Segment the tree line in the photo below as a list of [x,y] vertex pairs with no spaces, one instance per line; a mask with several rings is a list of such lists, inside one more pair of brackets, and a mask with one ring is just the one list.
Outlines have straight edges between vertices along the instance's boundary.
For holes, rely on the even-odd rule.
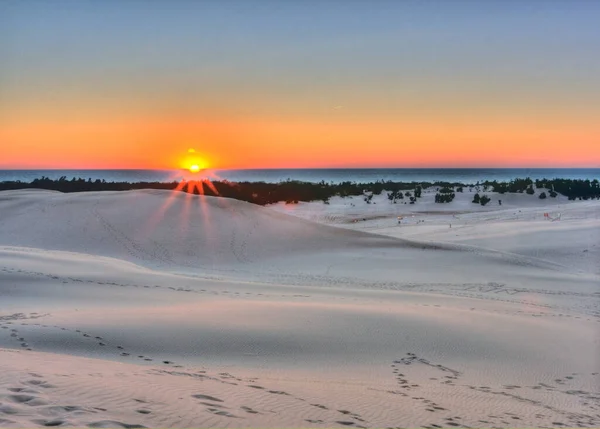
[[[326,201],[335,196],[346,197],[362,195],[370,202],[373,195],[380,195],[383,191],[387,192],[388,199],[393,203],[406,202],[414,203],[421,195],[423,189],[434,187],[438,188],[436,202],[449,202],[453,200],[456,192],[463,192],[463,187],[476,192],[521,193],[535,194],[534,187],[547,189],[551,198],[561,193],[571,200],[580,199],[600,199],[600,184],[598,180],[562,179],[543,179],[534,181],[529,178],[512,180],[507,182],[489,181],[473,184],[442,182],[402,182],[382,181],[363,183],[347,181],[339,183],[327,183],[323,181],[318,183],[289,180],[277,183],[257,182],[245,182],[211,181],[212,186],[203,186],[205,195],[227,197],[263,205],[280,202],[295,203],[302,201]],[[184,187],[182,190],[180,182],[109,182],[105,180],[76,178],[68,179],[64,176],[56,180],[46,177],[36,178],[30,182],[14,181],[0,181],[0,190],[33,189],[43,189],[63,192],[120,191],[143,189],[179,190],[199,193],[198,187]]]

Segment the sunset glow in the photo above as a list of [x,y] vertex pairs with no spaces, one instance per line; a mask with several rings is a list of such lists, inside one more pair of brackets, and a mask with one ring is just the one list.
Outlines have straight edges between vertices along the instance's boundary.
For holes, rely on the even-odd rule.
[[[235,7],[202,6],[204,2],[185,2],[185,8],[150,5],[106,3],[99,5],[72,3],[65,9],[41,2],[26,6],[15,3],[0,12],[11,24],[0,48],[2,71],[0,78],[0,168],[113,169],[181,169],[196,173],[208,168],[478,167],[596,167],[600,165],[600,58],[596,53],[600,40],[598,3],[571,1],[567,12],[550,2],[542,15],[526,2],[512,2],[501,7],[492,2],[441,3],[435,10],[424,2],[391,2],[372,7],[368,2],[328,3],[316,18],[311,7],[286,2],[267,14],[259,1],[256,12],[237,13]],[[165,20],[178,25],[158,36],[154,28]],[[216,40],[215,46],[197,40]],[[136,20],[118,18],[136,15]]]

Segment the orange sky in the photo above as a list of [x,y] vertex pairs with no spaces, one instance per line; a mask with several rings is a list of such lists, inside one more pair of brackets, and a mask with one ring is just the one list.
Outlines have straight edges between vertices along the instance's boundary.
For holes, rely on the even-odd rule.
[[203,120],[190,117],[155,116],[97,117],[78,116],[50,118],[42,113],[38,116],[13,116],[10,121],[0,121],[0,168],[179,168],[186,159],[188,148],[195,148],[202,160],[214,168],[384,167],[471,166],[530,166],[597,167],[600,163],[600,124],[590,124],[583,120],[544,122],[531,118],[449,117],[419,118],[354,118],[348,115],[325,118],[267,117],[208,117]]
[[180,168],[190,146],[213,168],[413,167],[600,167],[600,3],[583,0],[548,2],[379,2],[359,1],[308,2],[249,0],[186,2],[76,2],[57,0],[50,2],[12,2],[0,5],[0,168],[110,169],[115,168]]

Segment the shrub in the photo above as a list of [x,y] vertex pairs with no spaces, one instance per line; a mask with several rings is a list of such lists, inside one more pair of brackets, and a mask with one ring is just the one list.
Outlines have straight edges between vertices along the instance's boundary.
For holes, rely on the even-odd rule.
[[530,186],[526,189],[526,193],[530,195],[533,195],[535,192],[532,186]]
[[[473,193],[483,193],[482,188],[501,193],[522,193],[527,190],[529,194],[538,194],[545,190],[547,197],[555,198],[560,194],[571,200],[600,199],[600,179],[544,179],[533,181],[529,178],[512,180],[508,182],[488,181],[483,183],[471,184],[444,182],[427,183],[381,181],[369,183],[358,183],[351,181],[336,183],[314,183],[289,180],[277,183],[255,182],[243,182],[213,181],[215,190],[205,190],[205,195],[213,197],[217,196],[247,201],[260,205],[272,204],[281,201],[292,204],[296,201],[319,201],[335,196],[345,197],[379,194],[381,190],[397,193],[397,198],[404,202],[404,193],[409,191],[409,198],[413,191],[416,198],[422,193],[416,189],[426,189],[434,187],[439,189],[444,187],[453,188],[457,191],[463,186]],[[0,190],[27,189],[31,188],[51,190],[62,192],[123,191],[143,189],[179,190],[181,185],[179,181],[163,182],[108,182],[101,180],[74,177],[68,180],[65,175],[56,180],[43,176],[30,182],[14,181],[0,181]],[[183,192],[195,192],[192,190],[183,188]],[[473,203],[480,203],[478,196]],[[538,192],[533,190],[539,188]]]
[[482,195],[480,199],[480,204],[483,206],[485,206],[491,199],[486,195]]
[[398,190],[394,190],[396,191],[388,192],[388,194],[387,195],[389,200],[396,205],[397,199],[403,199],[404,197],[402,191]]
[[473,200],[472,202],[476,204],[479,204],[480,202],[480,197],[479,193],[476,193],[474,196]]
[[435,194],[435,202],[438,203],[447,203],[451,202],[454,198],[455,196],[454,192],[446,192],[444,193],[440,192]]
[[545,192],[543,192],[539,195],[539,199],[546,199],[546,197],[547,197]]

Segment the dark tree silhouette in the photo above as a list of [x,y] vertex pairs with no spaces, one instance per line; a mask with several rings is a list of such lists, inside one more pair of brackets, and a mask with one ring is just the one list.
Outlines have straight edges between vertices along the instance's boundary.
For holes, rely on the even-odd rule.
[[[424,188],[439,188],[439,194],[447,194],[454,193],[453,189],[469,185],[457,183],[437,182],[390,182],[358,183],[348,181],[336,184],[314,183],[288,180],[278,183],[212,181],[217,194],[205,186],[206,195],[226,197],[264,205],[281,201],[288,202],[326,200],[335,196],[345,197],[363,195],[378,195],[384,190],[388,192],[388,199],[393,202],[406,196],[410,198],[410,203],[414,204]],[[152,189],[173,190],[178,189],[179,182],[142,182],[134,183],[76,178],[69,180],[64,176],[55,181],[43,176],[30,182],[14,181],[0,182],[0,190],[29,189],[33,188],[67,192],[108,191],[124,191],[138,189]],[[571,200],[600,199],[600,184],[598,180],[542,179],[535,182],[536,187],[546,189],[549,196],[555,198],[559,193]],[[500,193],[533,192],[533,181],[528,178],[515,180],[508,182],[484,182],[487,188]],[[478,192],[473,199],[473,203],[480,204],[480,196]]]

